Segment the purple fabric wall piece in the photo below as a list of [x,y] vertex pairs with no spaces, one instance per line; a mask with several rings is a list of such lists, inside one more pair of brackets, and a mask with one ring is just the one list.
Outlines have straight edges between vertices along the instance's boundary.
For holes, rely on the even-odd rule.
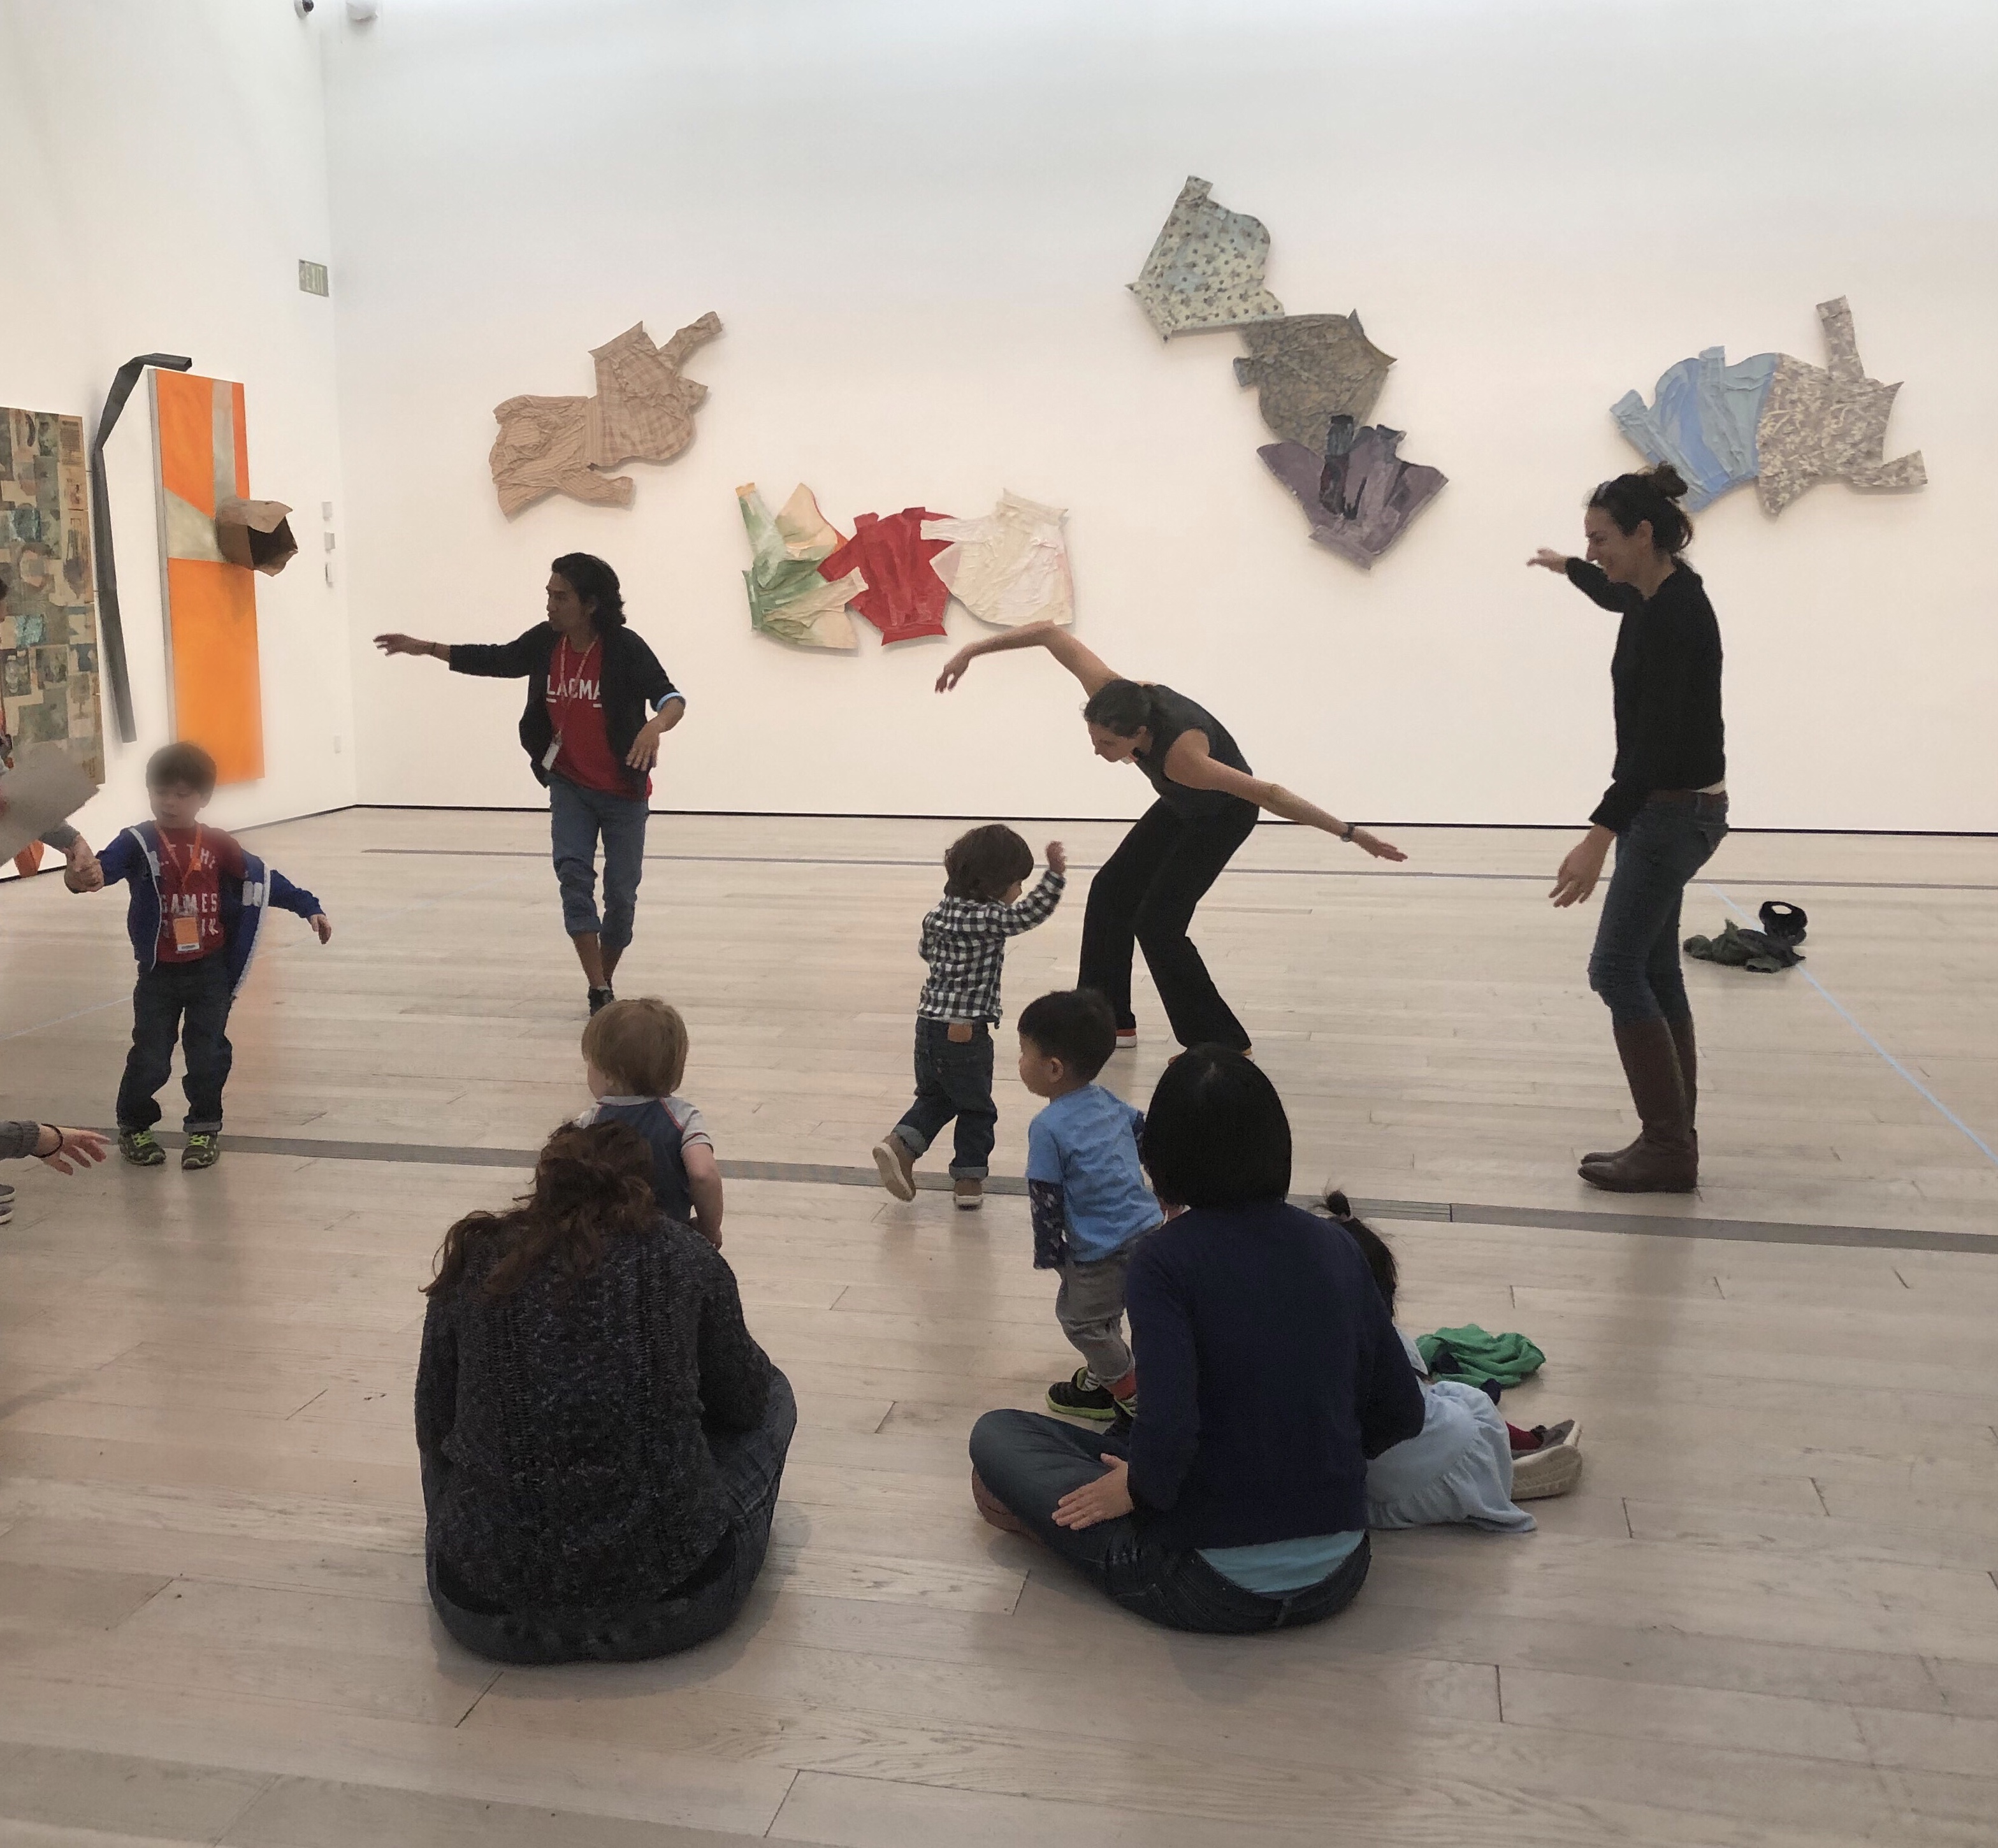
[[1397,452],[1404,433],[1381,427],[1356,427],[1351,417],[1333,418],[1325,454],[1322,458],[1300,444],[1285,442],[1263,446],[1257,452],[1274,475],[1296,496],[1311,521],[1312,538],[1367,569],[1446,484],[1447,477],[1434,468],[1404,461]]

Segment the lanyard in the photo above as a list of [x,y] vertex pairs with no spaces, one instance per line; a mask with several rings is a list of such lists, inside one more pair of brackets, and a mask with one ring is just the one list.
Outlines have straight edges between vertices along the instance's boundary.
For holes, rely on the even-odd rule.
[[185,883],[199,865],[203,846],[202,830],[198,824],[194,831],[194,840],[188,847],[187,862],[183,867],[176,855],[174,845],[163,828],[160,832],[159,839],[161,852],[179,883]]

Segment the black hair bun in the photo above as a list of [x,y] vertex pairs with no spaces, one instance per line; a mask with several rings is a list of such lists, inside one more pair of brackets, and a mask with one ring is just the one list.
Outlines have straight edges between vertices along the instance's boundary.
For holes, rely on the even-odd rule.
[[1650,479],[1661,493],[1668,499],[1678,500],[1688,492],[1688,485],[1675,467],[1670,462],[1660,462],[1647,472]]

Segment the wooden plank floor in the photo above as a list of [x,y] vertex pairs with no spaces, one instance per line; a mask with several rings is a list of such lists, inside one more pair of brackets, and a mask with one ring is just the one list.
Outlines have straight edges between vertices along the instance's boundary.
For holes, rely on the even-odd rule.
[[[1607,1202],[1573,1180],[1573,1156],[1628,1123],[1600,1010],[1581,983],[1588,921],[1544,907],[1559,836],[1414,830],[1416,879],[1371,870],[1298,831],[1263,830],[1203,913],[1201,937],[1295,1117],[1301,1187],[1326,1176],[1425,1215],[1388,1221],[1407,1276],[1404,1321],[1522,1328],[1550,1354],[1544,1377],[1508,1398],[1516,1421],[1580,1414],[1588,1470],[1526,1539],[1440,1531],[1382,1536],[1361,1601],[1321,1630],[1248,1642],[1174,1636],[1124,1618],[969,1509],[963,1439],[980,1409],[1028,1404],[1070,1363],[1016,1196],[957,1216],[946,1200],[796,1179],[732,1181],[728,1238],[754,1328],[797,1383],[802,1411],[766,1577],[737,1629],[692,1656],[630,1667],[500,1672],[453,1647],[424,1604],[410,1396],[428,1256],[451,1217],[514,1190],[513,1169],[361,1151],[518,1149],[579,1105],[579,1005],[535,816],[370,811],[261,830],[258,848],[326,898],[337,934],[323,952],[283,917],[237,1011],[230,1131],[282,1143],[201,1176],[116,1169],[73,1183],[16,1166],[17,1217],[0,1235],[0,1845],[665,1844],[1987,1844],[1998,1816],[1998,1255],[1866,1234],[1843,1247],[1696,1235],[1699,1218],[1946,1235],[1998,1234],[1998,842],[1734,837],[1689,900],[1689,930],[1780,895],[1812,911],[1806,969],[1778,978],[1693,969],[1707,1052],[1706,1190],[1694,1201]],[[731,1160],[853,1166],[904,1101],[915,931],[949,824],[658,818],[626,992],[661,991],[686,1009],[697,1041],[688,1083]],[[0,891],[0,1112],[105,1121],[128,1025],[122,909],[40,880]],[[1073,978],[1081,882],[1056,921],[1015,947],[1011,1001]],[[1435,1222],[1447,1204],[1653,1214],[1664,1231]],[[1142,1097],[1165,1052],[1147,990],[1147,1044],[1111,1075]],[[1018,1173],[1028,1100],[1005,1081],[997,1167]],[[1115,838],[1101,824],[1057,831],[1087,864]]]

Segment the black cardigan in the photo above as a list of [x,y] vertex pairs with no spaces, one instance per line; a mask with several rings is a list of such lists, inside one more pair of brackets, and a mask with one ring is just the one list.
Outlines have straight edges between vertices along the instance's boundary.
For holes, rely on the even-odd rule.
[[508,1611],[589,1608],[656,1600],[697,1573],[721,1542],[731,1515],[705,1432],[751,1430],[764,1414],[774,1369],[745,1325],[735,1276],[720,1253],[696,1233],[662,1218],[649,1232],[611,1238],[596,1270],[572,1283],[545,1269],[512,1294],[488,1301],[479,1291],[497,1252],[475,1248],[465,1276],[448,1294],[431,1297],[425,1318],[415,1397],[416,1434],[423,1466],[430,1544],[452,1584],[482,1607]]
[[[601,696],[608,743],[631,794],[645,794],[647,773],[633,769],[624,762],[646,718],[648,706],[656,709],[671,699],[686,697],[674,686],[647,643],[625,623],[599,632],[602,643]],[[452,672],[482,677],[529,679],[528,694],[519,727],[519,737],[540,782],[549,781],[544,760],[555,736],[547,703],[548,668],[559,632],[544,620],[509,643],[497,644],[451,644],[448,665]]]
[[1129,1443],[1129,1487],[1144,1535],[1167,1546],[1198,1548],[1252,1545],[1364,1529],[1366,1461],[1424,1428],[1425,1401],[1371,1274],[1353,1238],[1338,1225],[1275,1200],[1242,1207],[1195,1209],[1166,1223],[1139,1242],[1129,1270],[1126,1297],[1143,1403]]
[[1599,567],[1572,557],[1566,564],[1569,580],[1599,605],[1623,614],[1611,667],[1616,747],[1611,786],[1589,819],[1619,834],[1630,824],[1654,790],[1699,790],[1722,781],[1726,775],[1721,699],[1722,648],[1717,622],[1699,575],[1681,561],[1647,603],[1635,586],[1612,583]]

